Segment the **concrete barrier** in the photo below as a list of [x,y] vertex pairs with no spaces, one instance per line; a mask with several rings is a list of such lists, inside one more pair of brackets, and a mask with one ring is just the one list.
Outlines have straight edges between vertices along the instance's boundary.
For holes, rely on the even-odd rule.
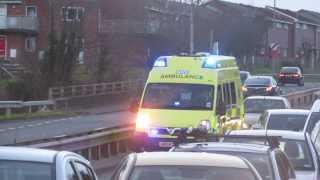
[[310,89],[303,91],[295,92],[284,95],[289,101],[290,102],[292,107],[297,108],[301,108],[306,107],[304,108],[309,108],[309,106],[313,104],[313,103],[316,99],[320,98],[320,88],[312,88],[314,89]]

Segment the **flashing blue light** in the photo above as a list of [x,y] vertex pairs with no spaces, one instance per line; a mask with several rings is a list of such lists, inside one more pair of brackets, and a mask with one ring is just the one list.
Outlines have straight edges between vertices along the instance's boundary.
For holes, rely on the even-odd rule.
[[217,68],[217,64],[215,60],[211,58],[207,58],[204,63],[203,68],[209,68],[214,69],[212,68]]
[[150,133],[152,135],[158,135],[158,133],[159,133],[157,129],[152,129]]
[[175,107],[180,106],[180,102],[179,101],[175,101],[177,102],[174,102],[174,106],[177,106]]
[[154,67],[166,67],[167,65],[167,58],[161,57],[157,59],[154,63]]

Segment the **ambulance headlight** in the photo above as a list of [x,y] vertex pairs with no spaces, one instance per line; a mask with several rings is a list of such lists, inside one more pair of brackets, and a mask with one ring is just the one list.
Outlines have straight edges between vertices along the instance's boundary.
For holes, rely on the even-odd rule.
[[199,129],[202,130],[209,131],[211,128],[211,124],[209,120],[202,120],[199,125]]
[[136,121],[136,130],[141,131],[145,131],[149,129],[150,127],[150,122],[151,124],[149,116],[146,114],[138,114]]
[[161,57],[157,59],[154,63],[154,67],[167,67],[167,58],[163,57]]

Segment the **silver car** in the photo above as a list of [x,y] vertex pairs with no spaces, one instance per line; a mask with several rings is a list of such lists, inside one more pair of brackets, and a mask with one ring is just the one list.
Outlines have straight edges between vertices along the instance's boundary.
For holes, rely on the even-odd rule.
[[97,180],[97,177],[92,167],[89,162],[81,156],[77,154],[69,152],[61,152],[45,150],[27,148],[11,147],[0,147],[0,179],[3,180]]
[[[300,132],[287,131],[269,130],[268,131],[264,130],[239,130],[237,131],[231,131],[229,135],[263,136],[267,136],[280,137],[280,148],[286,153],[288,157],[295,169],[296,177],[297,180],[320,180],[319,163],[316,151],[311,139],[310,135],[308,133]],[[241,143],[265,143],[258,139],[251,138],[249,139],[240,139],[236,142]]]
[[318,122],[320,122],[320,99],[319,99],[315,101],[310,111],[310,113],[307,119],[306,125],[305,128],[305,132],[311,133],[315,127]]
[[122,161],[116,169],[111,179],[114,180],[156,180],[181,179],[214,180],[262,180],[256,169],[251,165],[249,161],[243,158],[235,156],[219,154],[207,153],[172,152],[152,152],[150,153],[135,153],[131,154]]
[[261,116],[259,120],[259,124],[257,128],[265,129],[270,130],[279,130],[300,131],[304,131],[304,129],[306,122],[308,116],[310,112],[309,110],[295,109],[276,109],[272,110],[268,110],[264,112]]
[[246,98],[244,101],[245,114],[244,119],[245,123],[250,127],[251,127],[259,122],[258,121],[262,113],[267,110],[272,109],[290,109],[291,107],[290,103],[289,102],[286,98],[278,96],[253,96]]

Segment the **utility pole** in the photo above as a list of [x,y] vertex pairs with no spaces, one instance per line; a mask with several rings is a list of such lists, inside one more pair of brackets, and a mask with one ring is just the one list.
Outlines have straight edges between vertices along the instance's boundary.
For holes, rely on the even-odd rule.
[[190,21],[190,54],[193,54],[194,52],[194,0],[191,0],[191,6]]
[[[271,57],[272,63],[272,72],[273,74],[276,73],[276,61],[275,57]],[[273,19],[273,28],[275,28],[275,23],[274,22],[276,18],[276,11],[275,13],[276,7],[276,0],[274,0],[274,4]],[[273,51],[272,48],[271,51]],[[271,52],[272,54],[274,53],[272,52]]]

